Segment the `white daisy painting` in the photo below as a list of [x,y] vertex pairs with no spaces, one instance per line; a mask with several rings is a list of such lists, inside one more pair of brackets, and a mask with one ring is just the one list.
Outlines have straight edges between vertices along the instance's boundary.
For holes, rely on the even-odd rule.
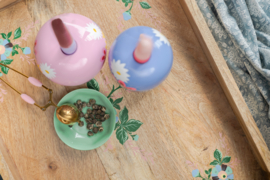
[[45,76],[50,79],[52,79],[56,77],[56,73],[54,69],[53,69],[48,65],[46,64],[48,63],[43,64],[42,62],[40,65],[40,69]]
[[152,29],[154,34],[155,34],[156,37],[158,37],[160,42],[162,42],[167,45],[170,46],[170,44],[168,40],[162,33],[155,29]]
[[118,59],[116,62],[114,58],[112,62],[111,61],[111,66],[112,72],[116,79],[119,80],[124,81],[122,82],[128,83],[130,75],[128,73],[129,70],[125,68],[126,64],[125,63],[121,63],[120,59],[119,61]]
[[88,26],[85,28],[88,33],[89,31],[89,35],[86,37],[85,41],[98,40],[103,38],[103,34],[100,28],[94,23],[90,23],[86,25]]

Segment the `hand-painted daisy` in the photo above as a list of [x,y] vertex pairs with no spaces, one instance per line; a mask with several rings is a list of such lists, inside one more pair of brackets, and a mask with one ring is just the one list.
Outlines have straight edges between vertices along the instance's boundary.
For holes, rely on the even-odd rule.
[[159,38],[159,40],[165,44],[168,44],[166,45],[170,46],[170,44],[168,40],[162,33],[155,29],[152,29],[154,34],[155,34],[155,36]]
[[128,69],[125,68],[125,65],[127,64],[123,63],[121,65],[121,61],[120,60],[116,61],[115,60],[114,58],[112,62],[111,61],[111,66],[112,72],[116,79],[119,80],[123,81],[123,82],[127,83],[129,80],[130,75],[128,73]]
[[218,165],[217,165],[213,168],[212,173],[212,180],[225,180],[234,179],[234,175],[231,173],[233,173],[232,169],[228,166],[224,164],[220,165],[222,166]]
[[9,55],[10,55],[12,51],[12,47],[13,45],[6,40],[0,39],[0,52],[1,58],[0,56],[0,61],[2,60],[6,60]]
[[50,79],[52,79],[56,77],[56,72],[53,70],[55,69],[53,69],[48,65],[47,64],[47,63],[43,64],[40,64],[40,68],[43,74]]
[[87,24],[86,31],[90,33],[86,38],[85,41],[97,40],[102,38],[103,36],[103,34],[100,28],[94,23],[89,23],[91,24]]

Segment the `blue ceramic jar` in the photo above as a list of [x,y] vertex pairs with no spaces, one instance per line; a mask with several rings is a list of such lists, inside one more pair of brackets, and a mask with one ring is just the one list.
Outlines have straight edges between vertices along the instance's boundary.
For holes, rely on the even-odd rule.
[[[144,91],[149,90],[155,87],[161,83],[168,75],[172,67],[173,61],[173,54],[171,46],[169,42],[165,36],[157,30],[149,27],[143,26],[137,26],[126,30],[117,37],[112,46],[109,53],[109,63],[110,69],[112,73],[120,85],[121,85],[127,89],[134,91]],[[140,37],[142,34],[150,38],[153,42],[153,46],[150,58],[144,63],[140,63],[134,59],[134,52],[138,44]]]

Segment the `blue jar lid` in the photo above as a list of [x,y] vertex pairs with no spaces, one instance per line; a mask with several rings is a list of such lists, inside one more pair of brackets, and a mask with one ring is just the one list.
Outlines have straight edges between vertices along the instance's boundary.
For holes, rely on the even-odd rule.
[[[137,26],[126,30],[117,37],[112,46],[109,53],[109,65],[112,73],[117,80],[120,84],[128,89],[136,91],[145,91],[153,88],[160,84],[168,75],[172,67],[173,61],[173,54],[171,46],[169,42],[165,36],[157,30],[149,27],[143,26]],[[145,63],[141,64],[137,62],[134,58],[133,53],[138,43],[141,33],[151,38],[153,42],[153,47],[152,54],[149,60]]]

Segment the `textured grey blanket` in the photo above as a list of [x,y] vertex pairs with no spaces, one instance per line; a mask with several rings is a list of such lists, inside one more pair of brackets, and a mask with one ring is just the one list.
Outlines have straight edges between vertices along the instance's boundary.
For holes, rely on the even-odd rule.
[[267,144],[270,150],[270,113],[269,109],[270,97],[270,0],[196,0],[199,7],[223,55],[242,94]]

